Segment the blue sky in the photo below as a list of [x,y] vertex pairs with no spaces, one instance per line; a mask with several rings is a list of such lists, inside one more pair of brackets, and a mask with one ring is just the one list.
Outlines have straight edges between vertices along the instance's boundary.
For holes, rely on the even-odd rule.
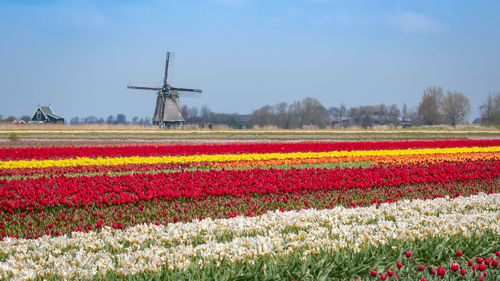
[[134,0],[125,1],[99,0],[0,0],[0,114],[19,116],[33,113],[37,105],[51,104],[57,113],[67,118],[92,115],[103,117],[124,113],[130,120],[133,116],[152,117],[156,97],[151,92],[125,89],[128,81],[161,82],[166,50],[175,51],[175,60],[171,84],[178,87],[200,88],[204,91],[200,99],[185,98],[180,102],[192,106],[208,105],[215,112],[248,113],[266,104],[298,100],[308,96],[318,98],[326,107],[337,106],[344,102],[348,106],[407,103],[410,108],[418,106],[424,87],[438,85],[447,90],[457,90],[469,97],[473,110],[472,119],[478,115],[478,108],[488,94],[500,92],[500,30],[500,1],[425,0],[421,1],[261,0],[180,0],[176,1]]

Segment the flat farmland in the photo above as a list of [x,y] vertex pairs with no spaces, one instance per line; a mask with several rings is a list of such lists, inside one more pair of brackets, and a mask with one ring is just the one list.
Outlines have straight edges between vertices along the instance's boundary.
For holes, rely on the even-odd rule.
[[[421,140],[444,139],[500,139],[500,130],[479,128],[442,128],[438,127],[432,128],[412,129],[354,130],[214,130],[161,130],[151,127],[107,125],[97,126],[47,126],[40,129],[31,125],[22,126],[4,125],[0,130],[0,146],[60,145],[105,144],[148,143],[193,143],[216,142],[307,142],[315,141],[324,142],[380,140]],[[14,134],[16,141],[10,141]]]
[[0,274],[3,279],[14,280],[274,280],[498,280],[500,251],[500,130],[427,128],[415,130],[238,130],[163,131],[149,128],[112,127],[52,127],[40,128],[7,126],[0,131]]

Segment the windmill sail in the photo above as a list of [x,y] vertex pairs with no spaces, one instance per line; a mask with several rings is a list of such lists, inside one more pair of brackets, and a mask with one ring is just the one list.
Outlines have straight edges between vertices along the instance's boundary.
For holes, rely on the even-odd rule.
[[153,124],[162,127],[174,127],[182,128],[184,123],[184,119],[182,115],[179,99],[179,92],[183,92],[189,95],[196,95],[203,91],[199,89],[179,88],[170,86],[167,80],[168,76],[170,56],[170,52],[167,52],[165,64],[165,69],[163,82],[163,86],[159,87],[156,85],[141,83],[131,83],[126,88],[146,90],[153,90],[157,91],[157,98],[155,110],[153,118]]

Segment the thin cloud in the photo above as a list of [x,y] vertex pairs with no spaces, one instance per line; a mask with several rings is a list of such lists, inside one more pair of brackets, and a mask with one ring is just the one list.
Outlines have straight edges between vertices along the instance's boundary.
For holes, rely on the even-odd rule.
[[401,12],[387,16],[387,21],[395,28],[408,32],[431,33],[438,33],[443,32],[447,29],[445,24],[434,18],[418,13],[411,11],[405,11]]

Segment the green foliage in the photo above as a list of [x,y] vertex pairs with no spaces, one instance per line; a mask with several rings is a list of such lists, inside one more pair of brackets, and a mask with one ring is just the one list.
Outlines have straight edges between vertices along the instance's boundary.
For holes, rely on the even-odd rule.
[[[392,269],[399,280],[420,280],[423,276],[429,280],[477,280],[480,272],[473,272],[471,268],[466,266],[467,260],[475,260],[477,256],[495,258],[495,250],[500,249],[500,233],[489,231],[477,236],[465,237],[461,235],[445,238],[430,237],[422,240],[408,241],[390,241],[387,245],[369,246],[356,253],[350,248],[325,252],[303,258],[303,252],[297,251],[290,256],[278,259],[271,257],[259,258],[241,263],[234,263],[224,260],[218,265],[214,262],[204,266],[198,264],[199,257],[194,258],[190,267],[185,270],[177,270],[171,271],[164,267],[160,272],[137,274],[126,278],[109,272],[103,277],[96,276],[93,280],[225,280],[380,280],[380,273],[385,273],[388,269]],[[467,269],[467,274],[463,277],[457,272],[451,272],[450,267],[452,260],[456,260],[461,266]],[[439,266],[446,268],[448,272],[444,278],[432,275],[430,270]],[[500,276],[500,268],[489,268],[485,280],[497,280],[495,276]],[[376,279],[370,276],[371,269],[376,269],[379,275]],[[462,257],[456,257],[456,250],[464,251]],[[405,256],[406,251],[412,251],[411,259]],[[395,264],[402,261],[403,267],[399,270]],[[422,271],[417,270],[419,265],[425,265],[426,269]],[[60,280],[55,277],[47,280]]]

